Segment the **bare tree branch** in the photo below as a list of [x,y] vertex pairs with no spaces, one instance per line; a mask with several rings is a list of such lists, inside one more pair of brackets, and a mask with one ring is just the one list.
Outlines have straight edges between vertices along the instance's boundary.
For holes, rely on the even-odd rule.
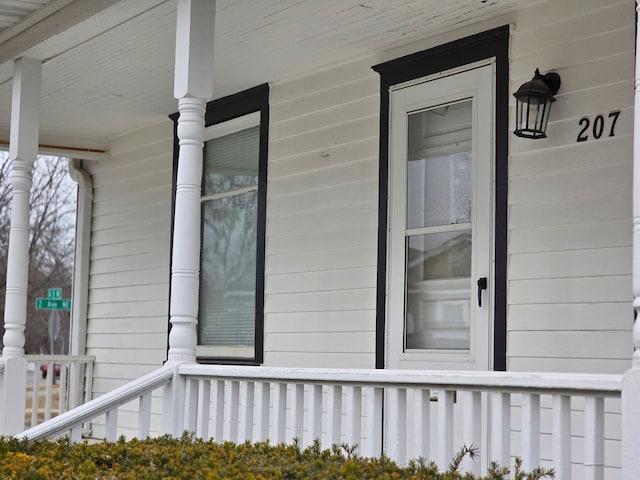
[[[31,215],[30,220],[30,237],[29,254],[30,258],[25,351],[29,353],[49,352],[47,320],[50,312],[35,310],[35,297],[46,297],[48,288],[63,288],[63,297],[70,298],[73,266],[75,227],[76,197],[77,187],[68,175],[66,159],[54,157],[40,156],[35,164],[30,202]],[[0,152],[0,313],[4,319],[4,306],[6,283],[6,272],[12,192],[10,181],[10,173],[11,163],[6,152]],[[60,335],[68,339],[68,312],[61,312],[63,329]],[[0,321],[0,347],[4,331],[3,321]]]

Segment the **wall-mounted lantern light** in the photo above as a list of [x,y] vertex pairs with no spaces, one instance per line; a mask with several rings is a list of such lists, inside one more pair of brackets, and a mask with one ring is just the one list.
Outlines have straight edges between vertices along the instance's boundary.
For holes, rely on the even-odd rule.
[[516,99],[516,127],[514,133],[516,136],[535,139],[540,138],[546,138],[546,131],[551,105],[555,100],[554,96],[559,89],[561,81],[559,75],[554,72],[550,72],[544,75],[540,74],[539,69],[536,69],[534,77],[529,81],[521,85],[517,92],[513,94]]

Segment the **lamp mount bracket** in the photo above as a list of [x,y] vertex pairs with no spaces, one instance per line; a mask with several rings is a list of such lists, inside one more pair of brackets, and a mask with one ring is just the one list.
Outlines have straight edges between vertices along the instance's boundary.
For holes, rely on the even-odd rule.
[[537,67],[534,78],[538,78],[542,80],[547,86],[550,90],[553,96],[557,93],[559,89],[561,84],[561,80],[560,75],[554,72],[549,72],[545,74],[541,74]]

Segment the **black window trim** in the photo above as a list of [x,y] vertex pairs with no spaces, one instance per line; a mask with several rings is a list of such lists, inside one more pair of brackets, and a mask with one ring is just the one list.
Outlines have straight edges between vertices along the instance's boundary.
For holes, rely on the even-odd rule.
[[[265,237],[267,185],[268,136],[269,126],[269,84],[263,84],[247,90],[225,97],[208,102],[206,106],[205,117],[205,128],[256,112],[260,112],[258,202],[256,285],[255,334],[254,357],[198,357],[197,362],[205,364],[261,365],[264,361],[264,297],[265,275]],[[174,122],[174,143],[173,162],[171,236],[173,242],[175,208],[175,195],[179,149],[177,134],[177,125],[179,113],[174,113],[168,117]]]
[[378,230],[376,312],[376,368],[381,369],[385,367],[387,266],[387,238],[389,143],[389,90],[391,86],[494,57],[496,61],[496,79],[495,116],[496,127],[495,150],[495,173],[496,189],[494,193],[495,203],[495,273],[493,370],[506,371],[507,257],[507,205],[508,183],[508,131],[509,69],[508,48],[509,44],[509,26],[503,26],[371,67],[380,75],[379,207]]

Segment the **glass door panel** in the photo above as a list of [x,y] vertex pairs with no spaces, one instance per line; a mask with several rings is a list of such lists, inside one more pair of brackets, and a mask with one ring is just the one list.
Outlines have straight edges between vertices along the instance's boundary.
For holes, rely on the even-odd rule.
[[470,303],[471,281],[471,229],[462,231],[411,236],[407,240],[407,268],[405,349],[437,349],[470,350]]
[[408,114],[406,253],[406,285],[404,343],[405,350],[425,349],[446,350],[470,350],[470,310],[471,299],[473,178],[472,171],[472,99],[466,99]]
[[472,131],[471,127],[472,99],[407,115],[408,116],[407,212],[407,229],[453,224],[467,223],[471,221],[472,188],[471,141]]

